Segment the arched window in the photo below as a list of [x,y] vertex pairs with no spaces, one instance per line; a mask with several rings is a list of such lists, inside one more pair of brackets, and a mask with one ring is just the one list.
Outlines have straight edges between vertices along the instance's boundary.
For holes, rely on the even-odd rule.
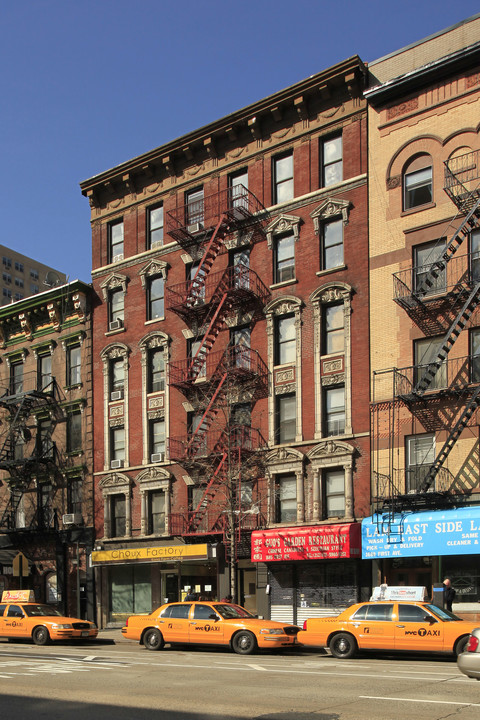
[[403,172],[403,209],[407,210],[428,204],[433,201],[432,157],[427,154],[421,154],[410,160],[406,165]]

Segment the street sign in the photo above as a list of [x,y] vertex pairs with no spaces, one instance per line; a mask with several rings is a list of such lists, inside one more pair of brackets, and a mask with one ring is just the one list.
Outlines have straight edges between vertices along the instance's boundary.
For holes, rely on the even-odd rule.
[[29,574],[29,567],[28,560],[22,552],[19,552],[15,557],[12,562],[13,570],[13,576],[20,577],[27,577]]

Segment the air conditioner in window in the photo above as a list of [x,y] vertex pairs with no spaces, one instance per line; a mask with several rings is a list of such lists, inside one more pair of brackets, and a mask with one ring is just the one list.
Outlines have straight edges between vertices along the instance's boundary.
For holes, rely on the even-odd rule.
[[122,253],[123,254],[118,254],[114,256],[113,255],[112,262],[118,262],[123,260],[124,258],[124,254]]
[[83,518],[81,513],[71,513],[62,515],[62,521],[64,526],[73,525],[79,525],[83,523]]
[[111,401],[115,401],[122,400],[124,396],[124,392],[122,388],[121,390],[112,391],[110,397]]
[[158,248],[163,247],[163,242],[162,240],[158,240],[151,243],[151,249],[154,249]]
[[153,453],[151,456],[151,462],[154,463],[159,462],[163,462],[165,458],[165,453],[161,452],[157,453]]
[[118,330],[122,328],[123,326],[123,320],[119,319],[118,319],[111,321],[109,324],[109,329],[112,330]]
[[203,224],[201,222],[198,222],[188,225],[187,229],[190,234],[194,234],[199,232],[204,229],[203,228]]
[[112,460],[110,464],[111,469],[118,469],[123,467],[124,465],[124,461],[123,459],[119,459],[117,460]]

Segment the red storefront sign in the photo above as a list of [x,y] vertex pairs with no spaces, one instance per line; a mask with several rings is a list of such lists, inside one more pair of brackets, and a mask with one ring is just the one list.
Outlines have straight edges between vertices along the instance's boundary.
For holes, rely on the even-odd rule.
[[361,523],[350,523],[351,524],[317,526],[297,528],[288,528],[260,531],[253,531],[251,541],[251,558],[253,562],[291,561],[304,560],[351,558],[361,558]]

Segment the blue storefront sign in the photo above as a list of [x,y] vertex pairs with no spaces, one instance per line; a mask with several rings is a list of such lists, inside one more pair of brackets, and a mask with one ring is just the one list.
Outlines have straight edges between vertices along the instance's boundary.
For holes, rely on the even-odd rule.
[[362,559],[379,559],[401,557],[458,555],[480,554],[480,506],[452,510],[399,514],[394,516],[379,514],[362,520]]

